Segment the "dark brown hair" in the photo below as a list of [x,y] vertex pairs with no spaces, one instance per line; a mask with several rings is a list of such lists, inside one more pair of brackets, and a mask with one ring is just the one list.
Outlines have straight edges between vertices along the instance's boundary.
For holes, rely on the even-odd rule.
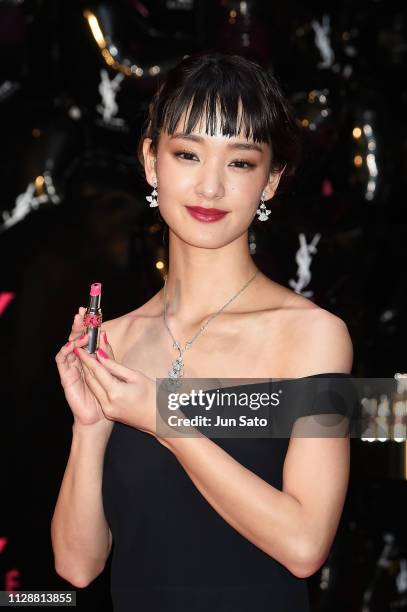
[[[162,129],[169,134],[173,134],[183,113],[190,109],[188,121],[184,131],[190,133],[202,117],[206,122],[206,133],[215,134],[219,108],[220,112],[221,131],[223,135],[235,136],[243,132],[246,138],[251,138],[256,142],[268,143],[271,148],[271,173],[285,168],[280,184],[295,173],[300,161],[302,147],[301,130],[289,102],[285,97],[277,80],[273,75],[254,62],[238,55],[227,55],[220,53],[207,53],[187,56],[166,74],[164,81],[159,87],[150,104],[148,115],[138,147],[138,157],[140,164],[144,168],[142,149],[144,138],[151,138],[153,153],[157,152],[159,135]],[[241,120],[238,124],[239,100],[241,103]]]

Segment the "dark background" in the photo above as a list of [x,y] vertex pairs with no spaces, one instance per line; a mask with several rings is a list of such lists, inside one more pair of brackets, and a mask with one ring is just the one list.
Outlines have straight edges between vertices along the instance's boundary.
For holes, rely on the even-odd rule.
[[[301,232],[309,244],[316,234],[321,234],[310,265],[311,279],[305,289],[314,301],[346,321],[355,347],[354,376],[386,378],[407,370],[406,277],[405,265],[406,223],[406,16],[401,4],[387,0],[336,3],[187,0],[72,2],[1,0],[0,5],[0,267],[0,299],[11,299],[0,315],[1,428],[0,467],[0,591],[14,578],[16,589],[73,589],[54,572],[49,526],[70,446],[72,417],[60,387],[54,356],[67,337],[74,312],[86,303],[90,282],[103,282],[103,315],[108,320],[140,306],[162,286],[167,247],[158,209],[150,209],[144,197],[151,192],[137,164],[136,151],[148,103],[168,69],[187,53],[214,50],[244,55],[276,73],[304,129],[305,149],[302,165],[289,191],[274,199],[269,223],[252,223],[250,238],[256,263],[268,275],[285,286],[298,279],[296,255]],[[309,581],[314,611],[386,611],[407,609],[407,558],[404,526],[406,505],[405,444],[353,441],[351,486],[338,534],[326,565]],[[78,593],[78,607],[110,610],[108,568],[93,584]],[[99,90],[102,69],[107,79],[121,81],[109,111]],[[98,44],[90,26],[96,19],[103,37]],[[315,36],[323,28],[322,40]]]

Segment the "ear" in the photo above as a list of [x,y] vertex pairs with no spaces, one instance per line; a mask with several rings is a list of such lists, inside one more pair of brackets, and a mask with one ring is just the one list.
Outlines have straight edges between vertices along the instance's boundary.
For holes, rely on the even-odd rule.
[[156,157],[152,149],[151,145],[152,141],[151,138],[145,138],[143,142],[142,151],[143,152],[144,164],[145,173],[147,182],[153,187],[153,179],[156,178]]
[[285,170],[286,164],[281,171],[274,172],[270,173],[268,182],[264,190],[266,197],[265,199],[268,200],[272,199],[276,191],[281,178]]

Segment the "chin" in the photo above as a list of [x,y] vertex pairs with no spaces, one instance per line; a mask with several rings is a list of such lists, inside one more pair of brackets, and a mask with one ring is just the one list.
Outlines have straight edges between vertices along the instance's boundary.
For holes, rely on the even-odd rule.
[[200,232],[185,232],[185,230],[180,232],[173,230],[174,234],[176,234],[180,240],[191,246],[198,248],[217,249],[221,248],[226,245],[233,241],[229,238],[224,234],[221,236],[208,235],[204,235]]
[[184,226],[180,229],[177,227],[173,227],[169,226],[175,235],[184,242],[189,245],[197,248],[216,249],[220,249],[238,239],[241,235],[245,233],[247,228],[244,228],[239,231],[229,229],[229,231],[219,231],[212,229],[198,229],[192,230]]

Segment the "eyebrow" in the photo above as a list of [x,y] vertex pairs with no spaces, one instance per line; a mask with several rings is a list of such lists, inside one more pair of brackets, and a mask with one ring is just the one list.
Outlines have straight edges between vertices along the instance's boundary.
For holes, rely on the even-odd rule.
[[[232,143],[227,144],[227,148],[231,149],[248,150],[254,150],[263,153],[263,149],[258,145],[254,143]],[[197,135],[192,134],[188,134],[181,132],[177,132],[170,136],[170,140],[181,139],[188,140],[204,144],[204,138]]]

